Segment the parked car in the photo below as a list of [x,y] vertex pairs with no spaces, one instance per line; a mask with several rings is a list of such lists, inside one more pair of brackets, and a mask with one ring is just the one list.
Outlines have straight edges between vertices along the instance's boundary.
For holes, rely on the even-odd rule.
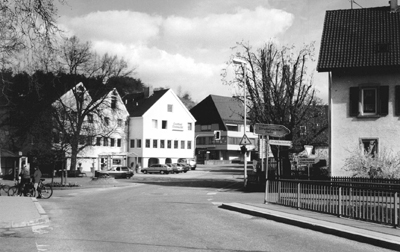
[[125,166],[120,167],[120,166],[116,167],[113,167],[107,170],[97,171],[95,173],[95,177],[114,177],[115,179],[124,178],[131,178],[134,174],[133,170]]
[[176,163],[167,163],[169,164],[165,164],[171,167],[172,168],[172,172],[177,174],[180,173],[184,172],[183,165]]
[[181,163],[189,165],[191,170],[195,170],[197,166],[197,164],[195,160],[196,159],[180,158],[178,159],[178,163]]
[[145,174],[150,173],[155,173],[168,174],[173,172],[172,167],[169,166],[165,164],[153,164],[146,168],[142,168],[142,172]]

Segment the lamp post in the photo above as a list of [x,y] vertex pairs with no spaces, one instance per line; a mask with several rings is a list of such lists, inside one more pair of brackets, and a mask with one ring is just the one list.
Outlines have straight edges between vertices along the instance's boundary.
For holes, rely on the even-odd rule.
[[[247,105],[246,86],[247,64],[249,64],[244,60],[239,58],[235,58],[231,61],[236,65],[238,65],[242,66],[243,70],[243,86],[244,98],[244,136],[246,133],[246,123],[247,113],[246,109]],[[245,151],[244,156],[244,187],[248,186],[247,185],[247,154]]]

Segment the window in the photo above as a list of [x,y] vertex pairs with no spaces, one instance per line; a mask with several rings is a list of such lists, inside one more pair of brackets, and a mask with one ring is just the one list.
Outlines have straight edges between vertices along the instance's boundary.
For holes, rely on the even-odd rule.
[[350,100],[349,104],[350,116],[354,117],[361,116],[385,116],[388,114],[389,86],[367,85],[361,85],[358,87],[350,87]]
[[136,140],[132,139],[130,141],[130,148],[135,148],[135,141]]
[[374,138],[364,138],[360,139],[361,150],[363,151],[365,155],[369,155],[374,158],[378,152],[378,139]]
[[110,140],[110,146],[113,147],[115,146],[115,140],[116,139],[112,138]]
[[104,120],[105,125],[108,126],[109,126],[110,122],[110,118],[109,117],[105,117]]
[[201,131],[211,131],[211,125],[201,125]]
[[172,104],[168,104],[167,107],[167,111],[169,112],[173,112],[173,105]]
[[185,141],[181,141],[181,149],[185,149]]
[[174,140],[174,149],[178,149],[178,143],[179,145],[178,141],[179,140]]
[[87,120],[89,123],[93,123],[93,115],[92,114],[88,114],[87,116]]
[[121,147],[121,139],[117,139],[117,147]]
[[158,140],[157,139],[153,139],[153,148],[158,148]]
[[114,91],[112,96],[111,97],[111,107],[112,109],[116,109],[117,107],[117,99],[116,92]]
[[118,127],[122,127],[123,124],[122,121],[123,123],[122,119],[117,119],[117,125]]
[[239,130],[239,128],[237,124],[226,124],[227,130],[229,131],[233,131],[238,132]]
[[108,146],[108,138],[107,137],[103,137],[103,146]]
[[155,119],[153,119],[152,122],[152,127],[154,128],[158,128],[157,123],[158,125],[158,121]]
[[169,148],[170,150],[171,146],[171,140],[167,140],[167,148]]
[[150,139],[146,139],[145,142],[145,146],[146,148],[150,148]]
[[167,129],[167,121],[166,120],[162,120],[162,129]]
[[305,136],[306,134],[306,126],[300,126],[300,134],[301,136]]
[[141,148],[142,147],[142,143],[141,139],[137,139],[137,148]]
[[160,148],[165,148],[165,140],[160,140]]
[[97,146],[101,146],[101,137],[97,137],[96,140],[96,144]]
[[86,139],[86,144],[88,145],[92,145],[93,143],[93,136],[87,136]]
[[192,149],[192,141],[188,141],[187,144],[187,149]]
[[191,131],[192,129],[192,123],[188,123],[188,130]]

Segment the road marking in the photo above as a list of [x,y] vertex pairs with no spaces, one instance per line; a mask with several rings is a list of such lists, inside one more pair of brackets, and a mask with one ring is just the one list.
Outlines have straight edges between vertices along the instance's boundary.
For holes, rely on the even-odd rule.
[[223,202],[210,202],[214,205],[218,205],[218,206],[223,204],[221,203]]
[[207,195],[216,195],[218,193],[214,192],[211,192],[207,193]]
[[43,245],[37,244],[37,241],[36,244],[37,251],[47,251],[47,248],[44,248],[50,246],[48,245]]
[[53,228],[47,225],[36,225],[32,226],[32,232],[38,234],[44,234],[49,233],[49,230],[53,230]]

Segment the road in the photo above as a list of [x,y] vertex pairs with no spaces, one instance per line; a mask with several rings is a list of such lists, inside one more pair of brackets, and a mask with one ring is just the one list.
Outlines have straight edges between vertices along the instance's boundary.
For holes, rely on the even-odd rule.
[[218,207],[221,202],[242,202],[258,200],[263,201],[263,192],[243,192],[239,190],[242,180],[241,170],[227,167],[211,168],[203,167],[185,174],[171,175],[141,175],[127,181],[127,187],[120,187],[56,191],[52,199],[39,201],[52,221],[46,225],[30,228],[17,229],[18,235],[6,239],[0,251],[97,251],[251,251],[364,251],[385,251],[384,249],[365,244],[264,219],[224,210]]

